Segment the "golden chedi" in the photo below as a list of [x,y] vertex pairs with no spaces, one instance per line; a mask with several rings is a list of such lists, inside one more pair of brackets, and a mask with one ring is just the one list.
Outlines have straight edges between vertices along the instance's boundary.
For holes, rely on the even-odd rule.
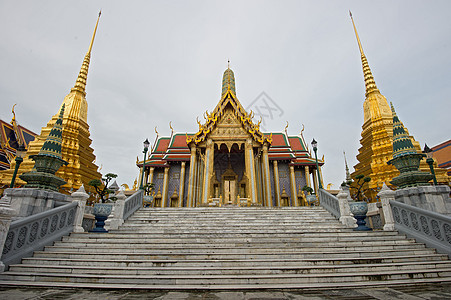
[[[351,18],[360,51],[365,84],[365,100],[363,104],[364,112],[364,121],[362,129],[359,152],[357,156],[358,163],[354,166],[355,170],[351,175],[354,180],[357,175],[362,175],[371,177],[371,181],[364,184],[364,189],[367,190],[366,196],[375,202],[378,189],[382,188],[383,182],[390,186],[390,181],[395,177],[399,175],[399,171],[392,165],[387,164],[393,157],[393,117],[391,109],[386,98],[382,95],[377,87],[358,35],[356,27],[351,14]],[[449,179],[446,174],[445,170],[438,168],[435,161],[437,180],[442,183],[448,183]],[[417,152],[421,154],[421,149],[419,143],[412,137],[406,129],[406,133],[410,138]],[[429,168],[424,159],[420,165],[420,170],[428,172]]]
[[[92,48],[100,16],[100,12],[98,17],[88,51],[85,56],[79,73],[74,86],[64,100],[60,107],[65,106],[62,124],[63,128],[61,149],[62,159],[68,162],[68,165],[60,168],[56,175],[66,181],[66,184],[61,187],[63,192],[71,189],[76,190],[83,184],[87,187],[90,180],[101,178],[101,174],[97,171],[98,167],[94,164],[95,158],[93,150],[90,146],[92,141],[90,138],[89,127],[87,120],[87,113],[86,86]],[[34,165],[34,161],[30,157],[39,153],[50,132],[58,119],[59,113],[56,113],[42,130],[40,134],[34,141],[30,142],[23,162],[20,166],[18,173],[20,174],[31,171]],[[11,169],[0,172],[0,183],[3,185],[10,183],[15,165],[15,163],[11,163]],[[15,186],[21,186],[26,183],[18,178],[15,183]]]

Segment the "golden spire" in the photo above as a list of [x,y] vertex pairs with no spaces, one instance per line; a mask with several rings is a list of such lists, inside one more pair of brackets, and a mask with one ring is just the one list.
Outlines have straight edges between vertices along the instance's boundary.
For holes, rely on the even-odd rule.
[[363,48],[361,44],[353,18],[351,12],[349,12],[353,25],[359,48],[361,55],[362,65],[364,76],[366,91],[365,96],[367,97],[370,93],[375,92],[380,93],[377,87],[366,57],[363,51]]
[[88,51],[85,56],[78,76],[75,84],[71,91],[78,91],[82,93],[84,95],[86,95],[86,90],[85,92],[89,65],[90,61],[90,57],[93,44],[95,38],[96,32],[101,14],[100,10],[98,17],[93,34],[89,47]]

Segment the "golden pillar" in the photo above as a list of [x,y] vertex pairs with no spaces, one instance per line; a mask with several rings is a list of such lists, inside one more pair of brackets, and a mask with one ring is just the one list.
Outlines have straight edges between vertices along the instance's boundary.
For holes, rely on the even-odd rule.
[[168,198],[168,191],[169,173],[169,167],[165,167],[164,170],[163,190],[162,200],[161,203],[161,207],[166,207],[166,203]]
[[138,181],[140,184],[143,174],[144,176],[143,168],[141,167],[140,166],[139,171]]
[[256,176],[255,172],[254,157],[252,139],[248,138],[246,141],[245,148],[245,162],[246,174],[249,181],[249,192],[248,194],[251,199],[251,203],[255,205],[257,202]]
[[202,190],[202,203],[204,204],[208,203],[208,199],[211,195],[211,184],[210,180],[213,173],[214,155],[214,145],[212,140],[208,138],[207,143],[205,157],[205,161],[203,173],[204,182]]
[[270,177],[269,165],[268,150],[268,145],[265,143],[263,146],[263,161],[262,159],[263,169],[264,189],[264,193],[266,202],[266,206],[270,207],[274,206],[272,204],[271,190]]
[[195,145],[194,144],[191,148],[190,168],[189,175],[188,191],[187,200],[187,207],[193,207],[193,200],[195,193],[194,184],[196,169],[197,158],[196,156],[197,150]]
[[148,181],[146,180],[146,184],[147,182],[150,184],[153,183],[153,179],[154,171],[155,168],[154,167],[150,167],[149,171],[149,175],[145,178],[148,178]]
[[300,206],[298,205],[296,189],[295,178],[294,165],[291,165],[289,166],[290,170],[290,187],[291,191],[292,205],[295,206]]
[[185,168],[186,164],[183,160],[181,163],[180,181],[179,192],[179,199],[178,206],[181,207],[183,206],[184,188],[185,174]]
[[278,164],[277,160],[275,160],[273,161],[274,175],[274,185],[275,191],[276,205],[280,207],[281,205],[280,192],[279,177]]
[[310,175],[309,166],[305,166],[304,171],[305,169],[305,181],[306,186],[311,187],[310,179]]
[[323,188],[325,187],[323,179],[323,174],[322,173],[321,166],[318,166],[319,168],[320,177],[321,185]]

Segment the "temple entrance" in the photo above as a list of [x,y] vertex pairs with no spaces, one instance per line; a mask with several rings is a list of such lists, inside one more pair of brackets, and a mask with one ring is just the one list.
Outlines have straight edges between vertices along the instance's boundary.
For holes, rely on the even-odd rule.
[[225,179],[224,182],[224,203],[222,204],[236,205],[236,180],[231,180]]
[[215,198],[217,198],[221,206],[226,205],[239,205],[239,199],[246,196],[246,182],[243,181],[244,177],[244,151],[237,143],[231,144],[230,149],[223,143],[219,144],[216,144],[214,166],[215,177],[213,180],[213,191]]

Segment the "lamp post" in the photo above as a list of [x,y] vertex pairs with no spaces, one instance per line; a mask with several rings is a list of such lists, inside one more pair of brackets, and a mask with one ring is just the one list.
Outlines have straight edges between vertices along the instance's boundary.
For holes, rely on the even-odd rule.
[[150,143],[149,142],[147,138],[143,143],[144,148],[143,152],[144,154],[143,167],[142,172],[140,185],[140,189],[144,189],[143,185],[143,181],[145,172],[146,154],[147,154]]
[[23,157],[25,156],[26,152],[24,145],[20,144],[18,148],[17,150],[16,148],[16,157],[15,159],[16,163],[14,172],[12,178],[10,186],[10,188],[13,188],[15,183],[15,181],[18,171],[20,165],[23,161]]
[[432,159],[433,150],[428,147],[426,143],[423,151],[426,155],[427,156],[426,163],[429,165],[431,173],[433,176],[433,181],[434,185],[437,185],[437,182],[435,172],[433,166],[433,157]]
[[320,176],[318,163],[317,156],[317,140],[316,142],[314,138],[311,143],[312,146],[315,154],[315,158],[317,171],[318,183],[318,188],[321,189],[323,188],[321,182],[321,178]]

